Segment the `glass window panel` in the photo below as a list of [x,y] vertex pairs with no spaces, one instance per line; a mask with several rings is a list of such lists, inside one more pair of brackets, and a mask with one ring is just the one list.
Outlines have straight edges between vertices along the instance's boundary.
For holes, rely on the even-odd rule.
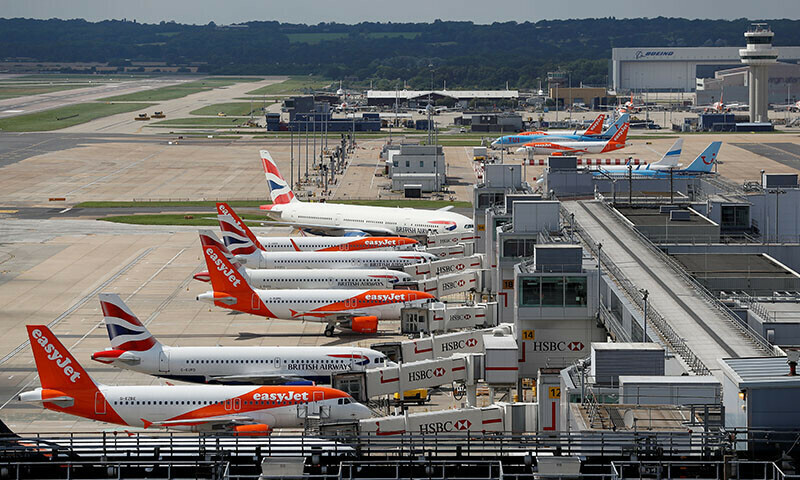
[[570,307],[570,306],[585,307],[587,304],[587,277],[566,277],[565,294],[565,306]]
[[540,306],[540,277],[524,277],[520,279],[520,298],[519,305],[525,307]]
[[564,303],[564,277],[541,277],[541,290],[542,306],[549,307],[563,307]]

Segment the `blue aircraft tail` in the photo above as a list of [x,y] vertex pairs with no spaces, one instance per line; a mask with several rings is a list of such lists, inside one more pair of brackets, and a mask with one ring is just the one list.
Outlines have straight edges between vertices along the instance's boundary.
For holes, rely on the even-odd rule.
[[717,155],[722,142],[718,141],[714,141],[683,171],[693,173],[708,173],[712,171],[712,168],[717,159]]
[[606,139],[614,136],[614,135],[622,125],[630,121],[630,117],[627,113],[621,115],[607,130],[600,135],[600,138]]

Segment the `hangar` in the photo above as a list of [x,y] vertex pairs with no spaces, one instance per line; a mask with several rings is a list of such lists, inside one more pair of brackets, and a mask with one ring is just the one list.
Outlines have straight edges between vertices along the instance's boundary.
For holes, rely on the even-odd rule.
[[[657,47],[635,48],[612,48],[612,84],[615,91],[620,92],[645,89],[653,91],[693,92],[696,88],[698,78],[713,78],[716,71],[740,67],[742,66],[739,55],[740,46],[733,47]],[[787,63],[800,63],[800,47],[780,46],[778,60]]]
[[519,98],[519,92],[515,90],[421,90],[367,90],[367,101],[369,106],[385,106],[397,104],[406,104],[410,106],[427,105],[429,96],[433,102],[443,99],[449,98],[466,107],[471,100],[515,100]]

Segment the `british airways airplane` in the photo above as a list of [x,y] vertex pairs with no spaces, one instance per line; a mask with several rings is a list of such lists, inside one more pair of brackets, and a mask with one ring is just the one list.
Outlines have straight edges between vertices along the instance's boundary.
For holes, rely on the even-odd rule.
[[306,419],[297,412],[303,407],[309,412],[323,408],[329,410],[331,420],[349,420],[369,418],[371,414],[367,407],[358,403],[346,392],[328,387],[303,385],[291,386],[179,385],[142,385],[110,386],[97,383],[45,325],[28,325],[27,329],[41,387],[21,393],[16,397],[17,401],[39,404],[47,409],[98,421],[139,428],[163,428],[194,432],[225,432],[243,436],[267,436],[274,428],[302,427]]
[[[500,148],[516,146],[521,146],[528,143],[538,141],[567,141],[576,142],[605,140],[613,137],[624,124],[629,123],[630,115],[624,114],[619,117],[608,129],[601,133],[599,129],[594,133],[594,124],[582,134],[565,132],[525,132],[517,134],[504,136],[497,139],[490,145],[494,148]],[[600,115],[596,121],[600,120],[599,126],[603,126],[601,117],[605,115]]]
[[343,346],[294,347],[290,346],[243,346],[177,347],[164,345],[155,338],[117,294],[100,294],[99,298],[105,324],[112,347],[92,354],[92,360],[120,368],[169,379],[198,383],[223,384],[288,385],[331,384],[331,374],[364,370],[370,367],[385,367],[389,362],[383,353],[366,348]]
[[474,221],[463,215],[447,211],[450,207],[437,210],[427,210],[412,208],[401,208],[325,203],[309,203],[299,201],[281,175],[276,164],[267,150],[260,150],[261,158],[272,201],[271,205],[260,206],[274,220],[273,224],[291,225],[308,232],[329,235],[344,235],[349,234],[418,236],[435,234],[473,232],[474,228]]

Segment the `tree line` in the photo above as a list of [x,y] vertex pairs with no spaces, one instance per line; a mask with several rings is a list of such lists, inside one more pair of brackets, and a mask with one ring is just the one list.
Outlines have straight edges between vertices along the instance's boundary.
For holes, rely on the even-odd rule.
[[[118,20],[95,22],[68,20],[0,19],[0,58],[50,62],[102,62],[121,67],[136,62],[165,62],[168,66],[199,65],[203,74],[312,74],[362,83],[372,82],[375,88],[430,88],[431,80],[438,89],[446,82],[449,88],[502,88],[507,84],[512,88],[538,88],[540,80],[545,85],[546,72],[559,69],[569,72],[572,84],[607,85],[612,47],[744,46],[743,33],[751,23],[749,19],[727,20],[691,20],[678,18],[620,19],[610,18],[481,24],[436,20],[430,23],[383,23],[365,22],[353,25],[333,23],[308,25],[273,22],[248,22],[238,26],[190,25],[168,22],[149,24]],[[775,32],[775,45],[800,45],[800,20],[767,20]]]

